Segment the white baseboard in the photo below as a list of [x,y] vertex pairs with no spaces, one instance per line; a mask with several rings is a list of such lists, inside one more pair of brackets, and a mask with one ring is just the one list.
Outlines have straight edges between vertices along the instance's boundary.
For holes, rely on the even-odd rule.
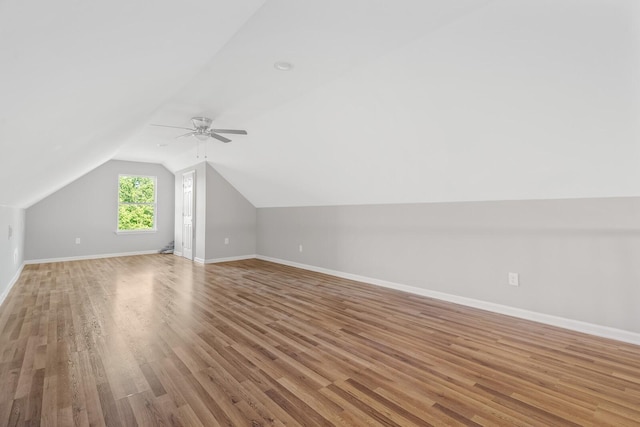
[[15,284],[17,283],[25,265],[24,261],[10,281],[5,291],[0,294],[0,306],[3,304],[9,293]]
[[120,253],[90,255],[67,257],[45,259],[27,260],[26,259],[25,264],[38,264],[49,263],[62,262],[84,260],[98,259],[107,258],[120,257],[142,255],[156,254],[160,253],[156,250],[150,250],[146,251],[140,251]]
[[181,257],[182,257],[182,252],[178,252],[174,250],[173,252],[173,256],[174,255]]
[[243,260],[251,259],[255,259],[258,255],[253,254],[251,255],[245,255],[229,257],[210,259],[195,258],[193,261],[202,264],[207,264],[227,262]]
[[262,260],[326,274],[338,277],[402,291],[458,304],[541,323],[559,327],[566,329],[638,345],[640,345],[640,333],[633,332],[546,314],[479,300],[454,295],[368,277],[328,269],[265,256],[257,255],[256,258]]

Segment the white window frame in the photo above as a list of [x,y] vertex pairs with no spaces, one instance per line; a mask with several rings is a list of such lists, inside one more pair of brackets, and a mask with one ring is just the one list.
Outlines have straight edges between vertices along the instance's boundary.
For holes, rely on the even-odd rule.
[[[157,206],[158,183],[157,176],[153,176],[137,174],[119,174],[118,177],[116,193],[116,234],[138,234],[153,233],[157,232],[158,211]],[[120,181],[121,177],[130,177],[151,178],[154,182],[154,203],[120,203],[119,195]],[[119,230],[119,207],[122,205],[153,205],[154,210],[153,225],[153,229]]]

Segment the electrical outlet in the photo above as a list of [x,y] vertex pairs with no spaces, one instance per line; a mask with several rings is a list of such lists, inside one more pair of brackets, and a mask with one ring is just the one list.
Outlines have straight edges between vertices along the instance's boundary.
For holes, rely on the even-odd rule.
[[302,253],[303,251],[303,246],[301,243],[299,246],[299,252]]
[[81,245],[81,239],[80,237],[76,237],[75,240],[75,244],[79,245],[80,243]]
[[519,286],[519,275],[518,273],[510,272],[508,274],[508,284],[512,286]]
[[229,244],[229,239],[230,238],[226,237],[224,239],[224,244],[227,245]]
[[11,239],[13,234],[13,230],[11,226],[9,224],[8,229],[8,237],[9,241]]

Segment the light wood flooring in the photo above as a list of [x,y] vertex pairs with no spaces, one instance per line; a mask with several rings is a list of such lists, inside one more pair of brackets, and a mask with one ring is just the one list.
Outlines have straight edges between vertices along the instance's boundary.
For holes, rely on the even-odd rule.
[[257,260],[201,266],[171,255],[151,255],[26,266],[20,279],[0,309],[0,425],[21,426],[134,426],[385,425],[545,425],[640,425],[640,347],[585,335],[404,293]]

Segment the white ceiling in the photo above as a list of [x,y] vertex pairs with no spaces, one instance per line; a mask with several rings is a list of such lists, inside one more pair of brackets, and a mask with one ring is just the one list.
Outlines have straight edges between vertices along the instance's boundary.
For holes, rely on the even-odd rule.
[[[111,158],[158,162],[175,171],[197,163],[195,139],[174,140],[181,130],[153,127],[152,123],[189,127],[191,116],[206,115],[215,119],[215,127],[247,129],[249,136],[231,135],[232,144],[206,143],[208,161],[256,206],[280,206],[621,196],[640,196],[640,3],[635,0],[247,0],[162,2],[112,1],[101,5],[69,0],[41,3],[33,16],[34,5],[16,0],[0,1],[0,204],[26,207]],[[281,59],[294,63],[294,70],[279,72],[272,65]]]

